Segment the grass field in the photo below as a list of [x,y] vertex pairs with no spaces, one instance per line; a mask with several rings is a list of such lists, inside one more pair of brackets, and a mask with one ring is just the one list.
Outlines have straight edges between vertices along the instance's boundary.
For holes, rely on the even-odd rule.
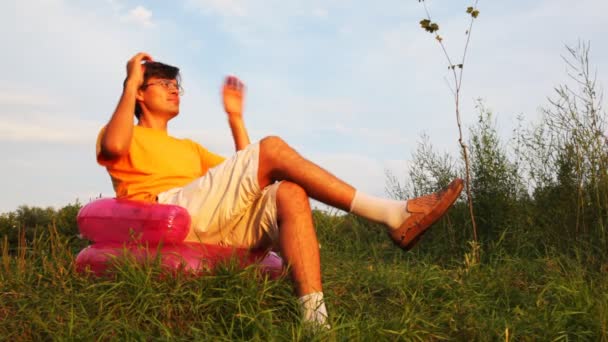
[[604,267],[586,267],[584,258],[553,252],[540,246],[524,256],[497,248],[483,255],[480,264],[467,263],[464,255],[441,255],[429,252],[437,235],[427,236],[414,251],[406,253],[393,246],[382,228],[351,216],[333,216],[316,213],[315,218],[320,238],[325,292],[332,329],[315,333],[300,323],[297,303],[289,279],[268,280],[251,269],[240,270],[229,265],[219,268],[215,274],[196,278],[185,275],[168,276],[158,267],[120,266],[114,279],[96,279],[75,274],[73,264],[76,252],[89,243],[70,236],[61,236],[50,226],[51,233],[13,247],[5,239],[1,246],[0,283],[0,340],[198,340],[221,341],[244,340],[311,340],[370,341],[387,340],[534,341],[573,340],[608,341],[608,269]]

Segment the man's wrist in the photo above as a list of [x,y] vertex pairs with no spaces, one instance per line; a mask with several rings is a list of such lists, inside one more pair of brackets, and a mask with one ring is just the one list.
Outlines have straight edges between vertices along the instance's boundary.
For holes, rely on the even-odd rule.
[[243,123],[243,120],[242,113],[228,113],[228,120],[230,124],[234,123],[236,124]]
[[123,90],[137,90],[139,87],[140,86],[137,81],[133,80],[134,79],[126,78],[123,84]]

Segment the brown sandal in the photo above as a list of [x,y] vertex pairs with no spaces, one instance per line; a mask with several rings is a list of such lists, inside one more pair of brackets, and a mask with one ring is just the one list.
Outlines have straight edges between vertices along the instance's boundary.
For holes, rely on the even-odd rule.
[[407,211],[412,213],[399,228],[388,232],[394,243],[406,251],[411,249],[419,240],[429,227],[442,217],[459,196],[463,188],[464,184],[463,180],[457,178],[450,183],[446,188],[438,192],[412,199],[407,201]]

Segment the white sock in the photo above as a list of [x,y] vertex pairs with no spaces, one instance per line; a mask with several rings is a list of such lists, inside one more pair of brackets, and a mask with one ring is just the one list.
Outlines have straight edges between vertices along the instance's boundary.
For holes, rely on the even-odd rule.
[[328,316],[326,307],[324,301],[323,297],[323,292],[315,292],[303,296],[298,299],[301,305],[302,317],[304,322],[309,322],[322,327],[328,328],[329,330],[330,326],[327,322]]
[[357,190],[351,204],[350,212],[357,215],[373,221],[383,223],[392,229],[398,229],[401,225],[409,215],[406,209],[407,201],[400,201],[381,198],[369,195],[366,194]]

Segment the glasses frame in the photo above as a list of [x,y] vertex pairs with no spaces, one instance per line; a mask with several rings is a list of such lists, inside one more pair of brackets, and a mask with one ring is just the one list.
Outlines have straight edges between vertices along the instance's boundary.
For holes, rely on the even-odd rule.
[[141,85],[141,89],[144,89],[152,85],[161,85],[164,89],[168,90],[172,90],[174,88],[177,90],[179,95],[181,96],[184,94],[184,90],[182,86],[178,83],[176,83],[170,82],[173,80],[165,79],[161,79]]

